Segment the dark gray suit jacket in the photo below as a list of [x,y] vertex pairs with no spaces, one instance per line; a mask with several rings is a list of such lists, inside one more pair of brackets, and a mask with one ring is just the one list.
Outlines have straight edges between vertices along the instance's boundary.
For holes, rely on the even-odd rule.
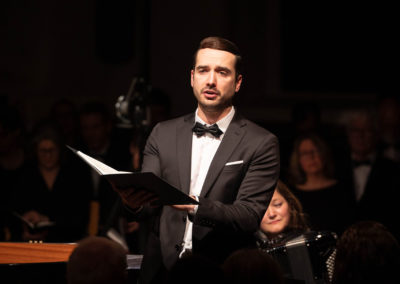
[[[199,199],[200,203],[198,210],[193,219],[193,253],[203,254],[212,259],[220,262],[235,250],[246,245],[248,240],[252,239],[252,235],[259,227],[260,222],[267,208],[279,176],[279,145],[276,136],[268,131],[245,119],[236,113],[226,132],[209,168]],[[191,171],[192,129],[194,122],[195,113],[157,124],[148,139],[144,152],[142,172],[153,172],[184,192],[189,194]],[[142,266],[142,271],[145,279],[149,279],[161,263],[168,269],[177,261],[184,235],[187,213],[166,206],[155,211],[159,214],[154,224],[154,230],[150,235]],[[238,161],[238,163],[231,165],[226,164]]]

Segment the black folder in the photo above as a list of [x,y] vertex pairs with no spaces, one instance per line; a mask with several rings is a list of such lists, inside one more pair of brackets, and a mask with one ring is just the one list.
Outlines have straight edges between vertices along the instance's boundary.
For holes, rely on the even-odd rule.
[[145,190],[154,193],[158,196],[159,200],[158,205],[175,205],[194,204],[198,204],[198,202],[163,179],[151,172],[132,172],[118,171],[99,161],[67,145],[67,147],[75,153],[97,172],[115,186],[120,189],[129,188],[134,188],[140,190]]

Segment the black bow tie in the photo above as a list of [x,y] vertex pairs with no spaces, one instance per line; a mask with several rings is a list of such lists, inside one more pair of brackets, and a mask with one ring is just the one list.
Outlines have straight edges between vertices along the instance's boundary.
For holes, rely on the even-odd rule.
[[214,124],[208,127],[205,125],[200,124],[202,123],[196,122],[195,126],[192,128],[193,132],[197,135],[197,137],[203,136],[206,132],[208,132],[214,136],[214,137],[219,138],[222,133],[223,135],[223,133],[219,128],[217,124]]

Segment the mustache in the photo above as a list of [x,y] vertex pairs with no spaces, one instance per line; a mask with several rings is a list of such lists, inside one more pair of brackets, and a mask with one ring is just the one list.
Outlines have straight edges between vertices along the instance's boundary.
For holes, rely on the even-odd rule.
[[219,96],[220,92],[218,89],[211,87],[212,88],[208,87],[204,87],[206,88],[202,88],[201,91],[202,93],[208,91],[214,92],[218,94]]

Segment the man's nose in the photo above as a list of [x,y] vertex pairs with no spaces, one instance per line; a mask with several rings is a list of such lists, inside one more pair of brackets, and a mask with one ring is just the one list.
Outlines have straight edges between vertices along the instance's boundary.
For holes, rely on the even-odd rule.
[[216,73],[212,71],[210,73],[209,71],[208,81],[207,79],[207,84],[210,86],[215,86],[216,84]]

